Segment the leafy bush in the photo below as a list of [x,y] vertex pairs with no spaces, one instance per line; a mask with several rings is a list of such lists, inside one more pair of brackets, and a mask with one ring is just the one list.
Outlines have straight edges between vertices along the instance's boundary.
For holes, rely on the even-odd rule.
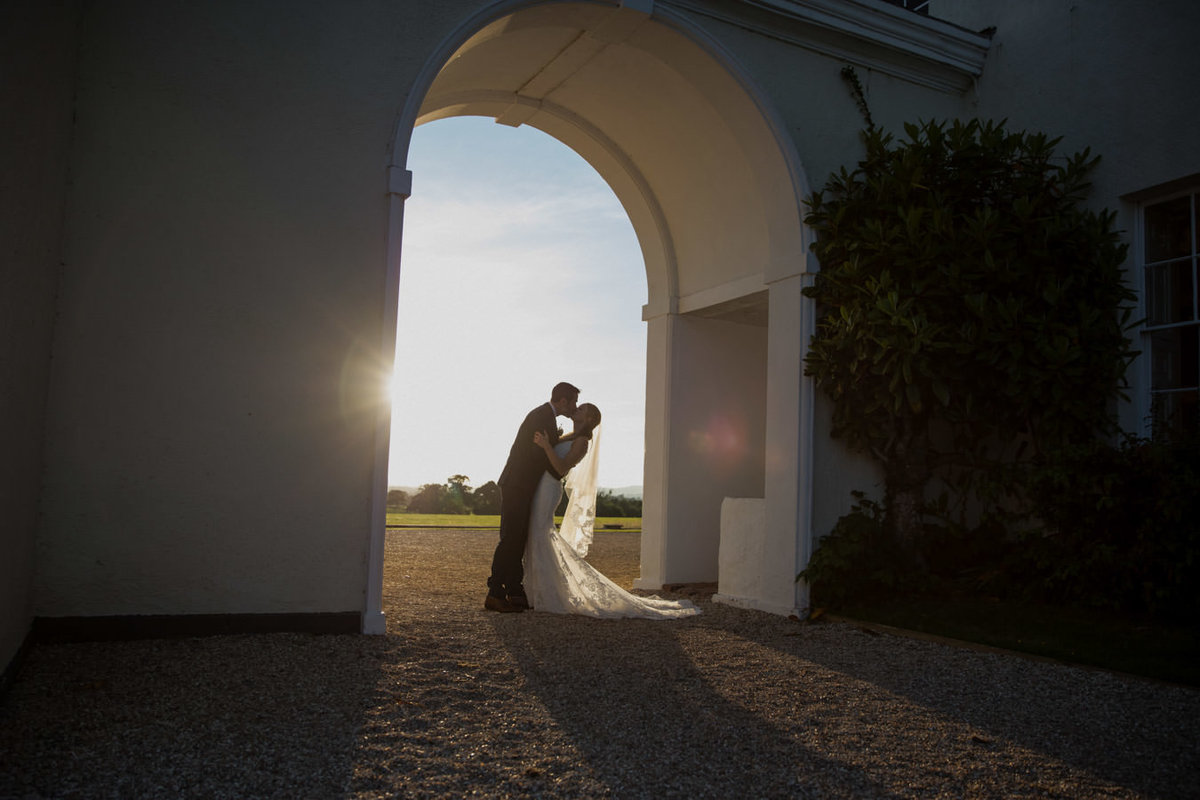
[[615,495],[609,490],[599,490],[596,501],[596,515],[603,517],[642,517],[642,499],[623,495]]
[[402,511],[406,509],[410,499],[408,493],[402,490],[395,489],[387,491],[386,508],[389,511]]
[[407,507],[408,513],[423,514],[463,514],[468,513],[461,495],[453,492],[451,488],[443,484],[424,484],[410,500]]
[[853,601],[878,598],[890,592],[919,589],[924,580],[905,568],[905,561],[899,557],[897,545],[884,531],[884,508],[856,490],[853,494],[856,500],[851,512],[841,517],[828,535],[821,539],[807,566],[797,577],[809,582],[815,606],[840,608]]
[[1117,448],[1101,442],[1064,451],[1032,473],[1030,494],[1037,514],[1045,525],[1026,532],[1016,543],[1014,565],[1028,574],[1030,589],[1043,600],[1132,611],[1177,618],[1193,617],[1200,608],[1200,450],[1195,443],[1165,443],[1127,437]]
[[1023,514],[992,513],[977,525],[967,526],[953,520],[942,502],[926,505],[922,550],[929,572],[917,573],[898,554],[894,541],[884,533],[884,508],[856,491],[856,505],[821,542],[801,577],[811,583],[815,604],[836,608],[858,601],[934,592],[942,596],[1003,598],[1096,609],[1194,623],[1200,614],[1200,447],[1195,443],[1167,443],[1127,437],[1117,447],[1100,441],[1055,452],[1023,471],[1013,470],[1008,476],[1025,487],[1032,510]]
[[884,470],[887,531],[902,545],[901,555],[919,555],[925,519],[921,505],[935,477],[961,497],[970,494],[980,477],[1015,461],[1111,430],[1110,405],[1123,391],[1125,371],[1134,352],[1125,334],[1136,299],[1122,278],[1125,251],[1110,211],[1094,212],[1083,203],[1097,159],[1086,150],[1063,157],[1054,151],[1060,141],[1039,133],[1006,131],[1002,124],[972,120],[906,126],[904,142],[873,127],[865,132],[866,157],[853,172],[844,168],[808,198],[807,222],[817,235],[813,248],[822,268],[804,294],[818,301],[818,321],[804,369],[833,401],[832,435],[871,455]]

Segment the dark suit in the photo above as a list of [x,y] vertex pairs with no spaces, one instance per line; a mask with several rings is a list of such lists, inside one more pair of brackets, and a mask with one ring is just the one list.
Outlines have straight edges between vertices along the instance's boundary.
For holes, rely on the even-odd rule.
[[517,432],[506,463],[498,482],[501,492],[500,540],[494,555],[491,575],[488,580],[489,594],[502,598],[508,595],[524,595],[522,558],[528,534],[532,501],[543,473],[548,472],[558,477],[543,449],[534,443],[534,434],[540,431],[548,434],[552,445],[558,442],[556,415],[551,405],[547,403],[536,408],[527,415]]

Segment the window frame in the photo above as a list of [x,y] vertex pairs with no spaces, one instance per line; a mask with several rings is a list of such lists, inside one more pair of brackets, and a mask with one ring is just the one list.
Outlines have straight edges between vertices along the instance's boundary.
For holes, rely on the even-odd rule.
[[[1154,434],[1155,423],[1154,416],[1156,399],[1164,395],[1195,393],[1200,403],[1200,364],[1196,365],[1197,385],[1170,389],[1154,389],[1155,356],[1152,341],[1155,333],[1177,329],[1194,329],[1200,338],[1200,177],[1194,176],[1157,189],[1140,192],[1135,205],[1135,233],[1131,245],[1134,255],[1135,283],[1139,298],[1141,323],[1138,332],[1139,349],[1142,353],[1139,375],[1138,407],[1140,412],[1139,433],[1147,438]],[[1149,278],[1150,264],[1163,264],[1185,258],[1189,259],[1191,268],[1192,319],[1151,324],[1151,282]],[[1176,200],[1181,197],[1189,197],[1189,211],[1190,249],[1187,255],[1151,262],[1147,260],[1146,212],[1149,207]]]

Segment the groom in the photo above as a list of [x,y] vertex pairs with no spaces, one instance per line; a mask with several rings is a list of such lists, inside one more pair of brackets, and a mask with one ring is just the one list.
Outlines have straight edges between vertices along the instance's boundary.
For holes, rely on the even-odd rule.
[[579,389],[564,381],[553,387],[550,402],[536,408],[528,414],[519,428],[507,461],[498,482],[501,492],[500,541],[495,551],[488,585],[489,589],[484,606],[486,610],[501,612],[519,612],[529,608],[522,583],[524,574],[522,562],[529,526],[533,498],[543,473],[548,472],[557,476],[543,450],[534,443],[534,433],[542,432],[548,433],[552,445],[558,442],[556,416],[572,416],[576,410]]

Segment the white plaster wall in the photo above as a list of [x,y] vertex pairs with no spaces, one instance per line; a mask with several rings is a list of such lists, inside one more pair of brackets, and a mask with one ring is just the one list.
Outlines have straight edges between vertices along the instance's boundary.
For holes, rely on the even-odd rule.
[[59,306],[46,440],[47,469],[38,550],[37,614],[45,616],[169,613],[360,611],[363,606],[379,376],[388,364],[383,328],[386,230],[385,170],[397,112],[428,50],[465,4],[443,4],[436,13],[418,14],[413,4],[296,2],[287,4],[155,2],[90,4],[84,20],[64,276]]
[[[832,173],[844,166],[853,167],[864,154],[859,133],[866,125],[840,72],[846,64],[854,65],[865,88],[873,120],[885,129],[901,132],[904,121],[934,117],[943,118],[964,113],[967,96],[918,84],[861,66],[850,53],[844,58],[826,55],[706,18],[697,18],[696,23],[710,31],[761,86],[794,140],[795,150],[812,189],[818,189]],[[862,45],[864,56],[876,51],[868,45]]]
[[[1011,128],[1035,130],[1062,137],[1059,153],[1072,153],[1088,148],[1102,159],[1092,176],[1093,188],[1088,203],[1118,212],[1116,226],[1131,240],[1136,221],[1135,206],[1121,196],[1200,173],[1200,154],[1196,133],[1200,128],[1200,106],[1195,101],[1196,34],[1200,29],[1200,4],[1187,0],[1157,0],[1127,4],[1112,0],[1016,0],[986,3],[935,0],[932,12],[970,28],[996,27],[993,46],[978,86],[978,102],[972,113],[985,118],[1006,119]],[[1121,404],[1121,424],[1127,430],[1141,432],[1148,410],[1148,365],[1138,362],[1130,370],[1133,404]],[[1136,262],[1132,253],[1127,268]]]
[[854,503],[852,492],[856,490],[865,492],[868,497],[876,501],[883,501],[884,481],[881,469],[873,460],[862,454],[850,451],[843,443],[828,436],[832,423],[832,401],[818,390],[814,404],[814,430],[825,433],[815,437],[814,446],[813,488],[814,502],[813,525],[814,537],[818,539],[828,534],[842,515],[848,514]]
[[780,156],[778,143],[750,93],[711,52],[670,26],[664,9],[656,6],[654,17],[601,4],[554,4],[531,7],[492,23],[462,46],[437,76],[421,111],[426,120],[460,113],[490,115],[507,124],[530,124],[556,137],[581,154],[606,178],[628,211],[646,257],[650,315],[674,311],[674,299],[687,311],[711,303],[714,291],[729,300],[729,285],[744,282],[761,291],[763,275],[773,263],[804,256],[797,230],[792,175]]
[[[38,615],[359,610],[363,608],[379,373],[391,364],[385,320],[386,165],[404,165],[404,153],[388,154],[399,110],[435,44],[486,2],[293,2],[288,5],[135,1],[86,6],[63,278],[48,412],[43,520],[37,548]],[[766,363],[765,330],[691,317],[670,317],[673,333],[657,341],[651,318],[651,352],[662,350],[668,375],[651,375],[669,417],[648,418],[648,438],[662,435],[671,469],[650,463],[666,483],[660,503],[647,502],[647,524],[671,524],[658,559],[662,581],[715,579],[721,497],[763,494]],[[761,83],[792,134],[813,181],[858,157],[858,113],[838,74],[842,62],[699,16],[695,17]],[[732,250],[715,233],[713,246],[681,250],[681,283],[694,294],[735,276],[788,276],[780,251],[752,241]],[[763,166],[754,145],[741,156],[703,171],[680,167],[695,183],[662,182],[662,193],[679,192],[680,220],[704,192],[720,200],[712,209],[749,201],[740,182],[720,179],[741,164]],[[893,78],[867,76],[873,109],[880,120],[908,119],[915,109],[935,114],[961,101]],[[742,419],[746,455],[695,448],[720,414]],[[725,143],[747,117],[699,111]],[[788,223],[772,213],[762,235],[789,242]],[[645,151],[648,174],[671,155]],[[703,139],[685,145],[702,153]],[[718,229],[720,214],[703,222]]]
[[978,85],[978,101],[971,110],[982,118],[1007,119],[1011,128],[1037,130],[1064,138],[1059,150],[1073,153],[1088,146],[1103,159],[1094,177],[1094,204],[1116,209],[1119,196],[1200,171],[1200,158],[1195,135],[1200,112],[1193,98],[1196,33],[1200,28],[1200,4],[1186,0],[1155,0],[1128,4],[1115,0],[1009,0],[984,3],[934,0],[931,12],[974,30],[994,26],[993,45]]
[[[670,359],[672,371],[667,455],[670,464],[663,493],[666,510],[666,530],[662,532],[662,573],[652,577],[647,569],[655,560],[644,555],[641,585],[650,587],[664,583],[717,581],[721,503],[726,496],[762,496],[764,489],[766,386],[766,328],[683,315],[674,320]],[[655,540],[653,531],[644,536],[644,544]]]
[[33,614],[35,532],[41,478],[42,438],[59,264],[75,63],[77,15],[73,2],[20,2],[6,5],[0,27],[0,190],[0,672],[9,664],[29,629]]
[[575,103],[584,110],[603,102],[611,105],[609,82],[622,86],[621,101],[625,113],[607,115],[605,130],[618,141],[638,143],[629,149],[638,169],[645,175],[665,213],[667,227],[671,228],[678,266],[678,293],[681,298],[739,278],[762,273],[772,246],[761,173],[744,148],[761,140],[761,124],[750,134],[741,118],[751,112],[743,92],[692,43],[680,43],[677,36],[654,26],[635,35],[630,47],[596,65],[597,81],[580,81],[579,91],[585,96]]

